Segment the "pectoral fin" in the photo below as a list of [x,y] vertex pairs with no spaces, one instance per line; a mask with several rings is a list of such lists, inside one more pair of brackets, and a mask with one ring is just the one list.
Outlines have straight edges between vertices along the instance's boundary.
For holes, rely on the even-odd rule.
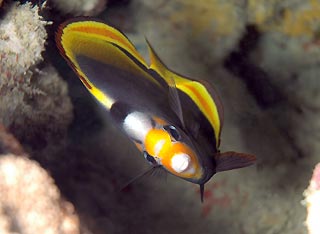
[[230,151],[230,152],[219,153],[215,155],[216,165],[216,172],[226,171],[229,170],[246,167],[251,165],[255,163],[256,159],[257,158],[253,155],[243,153],[239,153]]

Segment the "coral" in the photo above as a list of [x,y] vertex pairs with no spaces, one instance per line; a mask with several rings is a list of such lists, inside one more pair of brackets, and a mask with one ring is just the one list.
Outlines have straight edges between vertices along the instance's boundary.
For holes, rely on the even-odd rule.
[[255,24],[259,25],[263,25],[267,23],[268,21],[274,17],[276,8],[276,4],[277,4],[283,0],[248,0],[247,3],[246,9],[248,16],[248,21]]
[[318,0],[310,0],[308,1],[304,1],[304,5],[291,9],[288,7],[283,10],[283,21],[279,24],[274,24],[275,30],[278,30],[283,33],[290,36],[306,36],[313,37],[319,35],[320,19],[320,4]]
[[298,1],[300,0],[266,0],[262,1],[258,0],[249,0],[247,4],[247,8],[248,20],[251,23],[256,25],[260,30],[265,32],[276,31],[284,34],[288,36],[292,36],[313,37],[319,35],[320,25],[320,4],[318,0]]
[[169,18],[173,24],[184,26],[187,21],[189,29],[194,37],[200,33],[207,32],[212,30],[218,36],[232,36],[234,32],[239,30],[238,27],[239,16],[235,10],[233,1],[228,2],[219,0],[212,0],[209,2],[205,0],[195,1],[190,0],[186,1],[178,0],[175,2],[176,6],[174,14],[170,14]]
[[1,85],[0,114],[0,120],[21,140],[23,144],[28,144],[33,148],[40,149],[45,147],[48,143],[54,139],[59,141],[66,133],[66,131],[73,118],[72,109],[72,105],[69,97],[66,83],[60,78],[55,69],[51,66],[47,66],[43,70],[33,74],[30,78],[30,82],[27,86],[25,83],[13,85],[9,83],[11,80],[4,80],[8,82]]
[[79,234],[79,221],[77,216],[74,212],[73,206],[69,203],[61,199],[60,194],[52,179],[45,170],[40,167],[39,164],[24,157],[20,157],[10,154],[0,155],[0,232],[3,234],[9,234],[15,232],[23,234],[41,233],[56,234]]
[[[138,14],[137,21],[143,30],[150,28],[151,33],[154,26],[153,21],[163,21],[163,29],[156,28],[155,37],[159,37],[168,40],[166,36],[160,36],[166,32],[170,32],[174,38],[183,37],[180,42],[185,41],[186,47],[191,49],[188,53],[195,51],[195,46],[201,55],[194,55],[205,61],[214,61],[223,59],[243,34],[247,24],[254,25],[259,31],[264,33],[275,32],[282,34],[286,37],[307,37],[317,42],[319,40],[320,20],[320,3],[316,0],[303,1],[295,0],[250,0],[245,3],[241,1],[228,1],[214,0],[206,1],[176,0],[168,2],[163,0],[153,1],[140,0],[135,3],[136,11],[140,11],[146,6],[145,12],[151,11],[148,13]],[[165,41],[161,44],[169,43]]]
[[49,174],[36,162],[30,159],[23,149],[19,142],[1,125],[0,126],[0,222],[0,234],[7,234],[15,233],[28,234],[34,233],[71,234],[80,234],[80,226],[79,219],[74,209],[72,204],[61,198],[60,193]]
[[87,16],[91,16],[96,15],[100,13],[106,8],[107,0],[67,0],[69,1],[61,0],[52,0],[54,6],[60,11],[65,14],[71,14],[77,16],[83,15]]
[[290,36],[308,36],[312,37],[318,35],[320,31],[320,2],[317,0],[311,0],[305,1],[306,5],[295,10],[285,9],[283,18],[282,29],[284,33]]
[[19,142],[15,139],[13,135],[8,132],[2,124],[0,124],[0,154],[12,153],[16,155],[24,155],[25,153],[22,147]]
[[40,71],[37,67],[43,59],[41,54],[44,49],[47,35],[45,27],[48,23],[42,20],[38,13],[38,7],[28,3],[21,5],[16,2],[6,6],[6,13],[4,17],[0,22],[0,56],[1,60],[0,67],[0,122],[12,132],[23,144],[28,143],[33,148],[43,148],[51,138],[58,140],[65,134],[66,130],[72,119],[72,106],[68,94],[67,85],[58,75],[54,68],[48,65]]
[[308,188],[304,193],[305,199],[303,202],[307,206],[308,214],[306,222],[309,232],[309,234],[319,234],[320,232],[320,226],[319,222],[320,212],[320,162],[315,168],[313,174],[312,178],[311,178],[309,187]]
[[[75,234],[79,233],[79,222],[72,205],[61,198],[59,192],[52,179],[45,170],[27,156],[20,143],[28,150],[36,152],[33,157],[37,154],[42,157],[52,156],[48,150],[40,152],[45,147],[53,145],[57,150],[62,144],[65,138],[67,129],[73,118],[71,101],[68,95],[67,84],[60,77],[53,67],[43,62],[42,53],[45,49],[45,43],[47,36],[45,28],[48,23],[38,15],[38,7],[30,4],[7,3],[3,7],[3,15],[0,23],[0,146],[0,233],[44,233]],[[19,142],[13,137],[19,138]]]
[[41,54],[44,49],[44,44],[47,37],[45,27],[48,23],[41,18],[38,13],[38,6],[32,6],[30,2],[22,5],[17,3],[13,3],[5,7],[6,13],[4,18],[0,22],[0,58],[1,62],[0,67],[0,85],[3,84],[5,79],[11,79],[10,82],[27,82],[30,76],[27,72],[31,66],[38,64],[43,59]]
[[[244,32],[245,27],[250,24],[255,26],[261,33],[277,33],[282,34],[285,39],[298,37],[307,39],[297,42],[298,46],[302,44],[306,46],[315,45],[319,44],[320,19],[320,4],[318,0],[310,0],[306,1],[294,0],[258,0],[238,1],[206,0],[196,1],[189,0],[185,1],[180,0],[168,1],[159,0],[155,1],[140,0],[133,2],[133,9],[137,16],[136,18],[138,30],[148,31],[149,35],[150,41],[161,41],[158,46],[162,49],[162,45],[172,44],[167,35],[170,31],[171,37],[183,44],[182,46],[186,52],[199,59],[208,63],[215,63],[222,60],[226,55],[235,45]],[[155,27],[156,22],[162,22],[162,28]]]
[[[171,54],[165,62],[172,64],[178,63],[178,61],[170,61],[170,57],[175,57],[175,54],[183,54],[188,55],[200,63],[211,64],[215,64],[226,56],[235,45],[241,36],[245,28],[245,15],[243,10],[237,5],[237,1],[207,0],[194,1],[190,0],[184,1],[180,0],[166,1],[160,0],[154,1],[140,0],[138,1],[133,1],[131,5],[135,16],[136,28],[142,34],[147,33],[148,40],[152,43],[157,50],[161,52],[160,48],[165,49],[171,46],[170,50]],[[188,61],[179,61],[183,64]],[[180,46],[176,46],[178,41]],[[160,21],[161,27],[158,27]]]
[[308,155],[317,155],[320,149],[319,143],[317,144],[316,132],[320,129],[320,120],[316,118],[320,105],[320,98],[319,93],[320,89],[318,79],[319,69],[317,64],[320,62],[320,47],[315,46],[310,50],[306,50],[305,45],[309,39],[305,38],[288,36],[282,33],[276,32],[265,32],[259,43],[259,45],[251,55],[251,61],[268,74],[269,82],[274,86],[274,90],[281,92],[282,98],[281,102],[275,103],[272,110],[273,114],[272,118],[277,120],[278,127],[284,130],[294,145],[298,147],[299,154]]

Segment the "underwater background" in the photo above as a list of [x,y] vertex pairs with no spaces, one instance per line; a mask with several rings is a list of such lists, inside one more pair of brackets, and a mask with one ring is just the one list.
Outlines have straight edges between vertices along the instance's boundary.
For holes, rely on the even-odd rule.
[[[92,234],[153,233],[183,234],[230,233],[252,234],[261,233],[320,234],[320,229],[320,65],[320,0],[140,0],[76,0],[20,1],[0,0],[0,233]],[[207,183],[203,203],[199,202],[199,187],[173,176],[155,175],[146,176],[121,191],[121,187],[144,170],[148,165],[135,147],[112,123],[107,113],[94,100],[61,56],[54,42],[55,33],[62,22],[76,16],[92,16],[116,27],[126,34],[144,57],[148,59],[146,37],[168,67],[179,73],[195,79],[203,79],[212,83],[222,99],[225,119],[222,132],[221,151],[233,150],[257,155],[257,163],[251,167],[217,174]]]

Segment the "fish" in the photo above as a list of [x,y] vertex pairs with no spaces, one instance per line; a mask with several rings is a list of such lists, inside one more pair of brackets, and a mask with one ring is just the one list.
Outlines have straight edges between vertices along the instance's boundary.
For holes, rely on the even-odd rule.
[[55,36],[56,44],[61,54],[77,75],[85,87],[110,115],[113,122],[128,138],[128,142],[133,142],[149,164],[151,169],[160,168],[173,175],[200,186],[200,198],[203,203],[204,186],[215,173],[249,166],[255,163],[256,155],[232,151],[220,152],[221,132],[223,124],[223,105],[217,92],[208,81],[188,78],[173,71],[166,66],[159,57],[147,39],[146,41],[150,57],[150,66],[127,37],[122,32],[102,21],[90,18],[77,18],[68,20],[60,25]]

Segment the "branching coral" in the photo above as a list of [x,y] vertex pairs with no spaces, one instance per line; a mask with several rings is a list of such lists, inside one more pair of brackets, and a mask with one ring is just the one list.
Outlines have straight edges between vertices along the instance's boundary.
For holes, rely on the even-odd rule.
[[30,83],[24,90],[18,85],[9,88],[8,86],[2,86],[2,94],[3,98],[0,101],[0,119],[23,143],[27,143],[34,148],[39,149],[46,147],[47,143],[53,140],[61,140],[66,133],[68,127],[72,120],[72,105],[68,93],[67,85],[60,77],[52,66],[47,66],[42,70],[35,73],[30,77]]
[[44,51],[44,44],[47,37],[45,27],[48,23],[42,20],[38,13],[38,7],[36,6],[32,7],[31,3],[27,3],[22,5],[16,3],[6,7],[6,15],[0,22],[0,57],[1,61],[0,66],[0,84],[4,82],[3,80],[12,78],[16,79],[10,81],[11,83],[15,82],[19,82],[19,79],[23,79],[27,82],[28,75],[21,77],[22,74],[26,74],[30,67],[33,66],[42,61],[42,51]]
[[[32,7],[30,3],[22,5],[16,3],[6,7],[6,13],[4,17],[0,22],[0,94],[2,97],[1,102],[4,102],[6,93],[12,93],[16,91],[16,95],[17,99],[13,101],[11,105],[8,105],[8,109],[15,109],[15,105],[18,101],[21,93],[28,92],[35,92],[30,88],[32,73],[31,68],[43,60],[41,53],[44,49],[44,44],[47,37],[45,28],[46,22],[41,20],[41,18],[38,14],[38,6]],[[3,116],[5,113],[3,109],[0,113],[0,119],[7,123]],[[8,117],[10,120],[11,116]]]
[[48,65],[41,71],[35,68],[43,59],[41,54],[44,49],[46,37],[47,37],[45,27],[48,23],[42,20],[38,13],[38,7],[28,3],[21,5],[15,3],[6,7],[6,15],[0,23],[0,56],[1,60],[0,67],[0,121],[7,127],[24,143],[31,143],[32,147],[42,148],[46,146],[47,141],[51,138],[60,139],[65,132],[72,119],[72,107],[71,102],[68,96],[67,85],[58,75],[54,68]]

